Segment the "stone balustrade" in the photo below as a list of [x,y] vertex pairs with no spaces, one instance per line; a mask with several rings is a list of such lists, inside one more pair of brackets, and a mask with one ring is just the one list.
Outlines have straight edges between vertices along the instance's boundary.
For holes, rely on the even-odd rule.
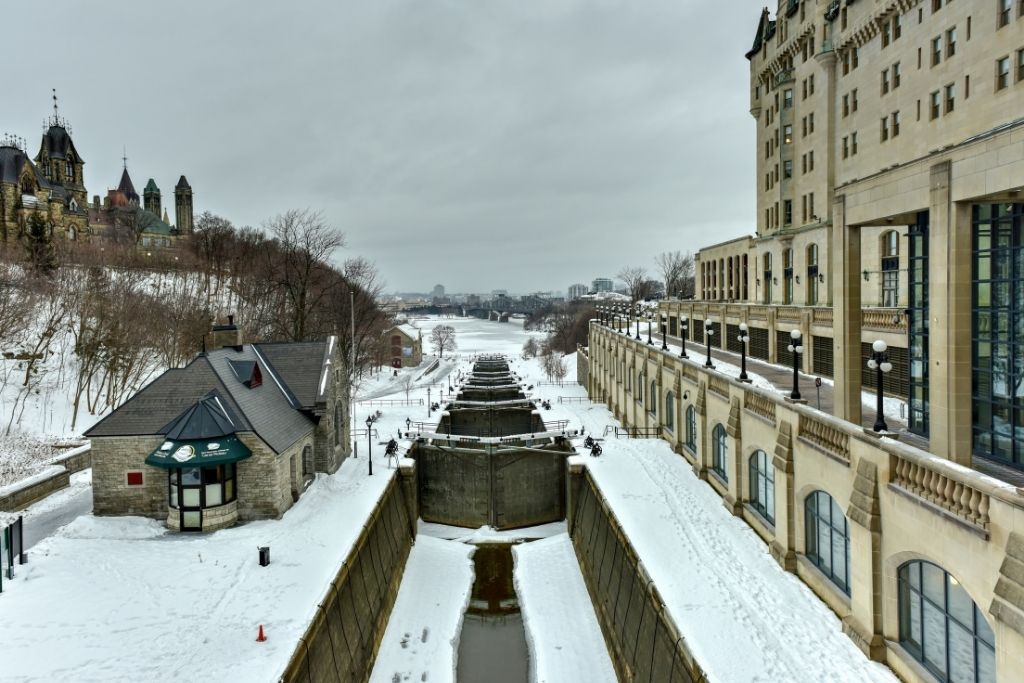
[[710,391],[724,398],[729,398],[729,382],[726,378],[719,376],[712,376],[707,378],[708,387]]
[[991,503],[989,494],[971,482],[973,471],[955,467],[946,468],[932,459],[924,459],[906,455],[891,454],[890,485],[929,502],[968,524],[975,525],[987,533],[990,522],[989,512]]
[[850,461],[849,435],[845,433],[839,428],[824,421],[805,415],[801,415],[799,421],[798,438],[811,444],[818,449],[847,463]]
[[745,392],[744,397],[744,408],[748,411],[773,423],[774,423],[776,418],[775,403],[766,397],[752,392]]

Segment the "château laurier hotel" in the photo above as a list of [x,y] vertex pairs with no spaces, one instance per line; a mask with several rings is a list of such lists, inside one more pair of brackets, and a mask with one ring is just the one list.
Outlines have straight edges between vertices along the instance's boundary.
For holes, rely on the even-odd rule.
[[[749,326],[749,354],[756,358],[788,365],[791,331],[803,334],[803,372],[835,380],[833,415],[827,415],[644,344],[595,322],[581,364],[581,381],[629,426],[654,427],[765,541],[775,559],[806,582],[843,620],[844,630],[866,653],[911,681],[1024,681],[1024,258],[1024,0],[782,0],[751,20],[750,110],[757,133],[757,206],[755,235],[699,249],[696,300],[661,304],[669,335],[684,334],[691,343],[705,344],[704,321],[713,319],[712,345],[739,352],[739,324]],[[885,378],[886,394],[906,398],[908,431],[900,440],[876,437],[862,427],[862,387],[874,387],[866,362],[875,339],[887,342],[893,369]]]

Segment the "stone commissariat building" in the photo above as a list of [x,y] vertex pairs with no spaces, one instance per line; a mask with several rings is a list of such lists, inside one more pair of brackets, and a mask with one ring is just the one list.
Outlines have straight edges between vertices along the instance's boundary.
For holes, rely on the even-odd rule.
[[[666,331],[703,345],[710,327],[712,345],[739,352],[740,323],[750,327],[749,355],[772,362],[792,364],[787,347],[794,329],[801,334],[803,371],[835,380],[833,416],[791,403],[601,326],[593,327],[580,372],[593,398],[604,401],[629,427],[656,428],[763,541],[780,564],[800,577],[843,620],[843,629],[863,651],[911,681],[1024,681],[1024,184],[1024,0],[782,0],[760,15],[747,57],[750,63],[750,107],[757,133],[757,207],[754,234],[699,250],[695,301],[663,301]],[[885,379],[886,392],[907,398],[909,431],[902,443],[869,435],[862,427],[862,388],[874,386],[865,362],[875,339],[887,342],[894,369]]]
[[335,336],[321,342],[243,344],[239,329],[230,321],[213,327],[209,351],[200,354],[184,368],[168,370],[85,433],[92,441],[94,513],[100,515],[140,515],[164,520],[172,530],[209,531],[250,520],[280,517],[300,497],[317,472],[334,473],[348,454],[349,435],[347,379]]
[[423,356],[422,343],[422,331],[408,323],[395,325],[385,332],[384,336],[387,340],[388,356],[391,368],[415,367],[422,363]]

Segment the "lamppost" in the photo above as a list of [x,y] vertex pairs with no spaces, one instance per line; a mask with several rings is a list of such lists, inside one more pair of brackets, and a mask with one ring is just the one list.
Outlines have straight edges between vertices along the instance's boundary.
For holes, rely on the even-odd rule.
[[710,317],[704,321],[706,344],[707,349],[706,354],[706,361],[704,365],[706,368],[713,369],[715,367],[712,362],[711,349],[711,341],[714,334],[713,324],[715,320]]
[[405,422],[407,427],[407,432],[412,430],[411,429],[411,422],[412,424],[411,418],[407,418]]
[[646,317],[648,322],[648,334],[647,345],[653,345],[652,334],[652,330],[653,314],[649,309],[646,313]]
[[640,331],[640,326],[641,308],[639,303],[637,303],[634,309],[635,316],[636,320],[636,330],[635,338],[638,342],[641,340]]
[[663,344],[662,345],[662,350],[667,352],[668,348],[667,344],[668,328],[668,318],[667,314],[661,314],[660,317],[661,328]]
[[884,418],[883,401],[883,375],[891,371],[892,367],[887,354],[887,344],[882,340],[876,340],[872,346],[873,352],[867,363],[868,368],[877,371],[876,378],[877,397],[876,410],[876,419],[872,430],[876,432],[889,431]]
[[373,423],[373,418],[369,415],[366,420],[367,432],[368,446],[367,457],[369,472],[369,476],[373,476],[372,463],[372,448],[371,427]]
[[739,378],[740,381],[750,383],[751,381],[748,377],[746,371],[746,355],[747,345],[749,341],[748,328],[747,323],[739,323],[739,329],[740,333],[737,338],[740,343],[741,349],[741,372]]
[[427,412],[428,419],[431,415],[431,391],[429,387],[428,388],[427,393],[428,395],[428,399],[427,404],[428,414]]
[[799,361],[799,355],[803,353],[804,349],[801,343],[801,333],[799,329],[792,329],[791,336],[792,343],[786,349],[793,354],[793,389],[790,398],[796,401],[801,400],[798,383]]
[[611,307],[612,311],[612,315],[614,331],[619,332],[620,330],[620,317],[619,313],[620,309],[618,305],[614,305]]
[[680,323],[680,331],[681,349],[680,358],[688,358],[685,347],[688,328],[688,316],[682,316]]

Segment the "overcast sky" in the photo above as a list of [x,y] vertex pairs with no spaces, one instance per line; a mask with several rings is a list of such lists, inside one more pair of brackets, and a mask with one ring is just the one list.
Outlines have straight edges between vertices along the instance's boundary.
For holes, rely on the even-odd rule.
[[153,176],[168,200],[180,173],[193,185],[197,213],[208,209],[240,225],[256,225],[288,208],[318,208],[349,236],[347,251],[375,261],[390,291],[426,291],[441,282],[450,292],[564,290],[570,284],[616,274],[624,265],[652,265],[660,251],[690,249],[754,232],[754,122],[748,112],[748,50],[764,0],[637,0],[617,2],[570,0],[319,0],[315,2],[58,0],[4,4],[1,55],[8,66],[0,100],[0,130],[27,137],[34,156],[54,87],[85,163],[88,193],[102,195],[119,180],[123,145],[137,190]]

